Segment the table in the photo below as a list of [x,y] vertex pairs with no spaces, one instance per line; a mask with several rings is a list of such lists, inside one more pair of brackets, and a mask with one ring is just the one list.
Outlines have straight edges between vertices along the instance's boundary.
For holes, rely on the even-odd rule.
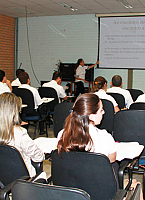
[[[76,88],[76,86],[75,81],[61,81],[63,82],[67,82],[71,83],[70,92],[70,96],[72,96],[72,94],[75,94]],[[89,82],[89,86],[88,91],[89,93],[93,88],[93,82]]]

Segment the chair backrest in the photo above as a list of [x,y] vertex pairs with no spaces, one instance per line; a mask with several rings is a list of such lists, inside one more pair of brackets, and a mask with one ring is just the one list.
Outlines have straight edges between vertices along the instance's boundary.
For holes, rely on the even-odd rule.
[[27,105],[27,107],[23,108],[22,111],[24,114],[28,115],[33,113],[34,111],[34,109],[35,107],[33,94],[30,90],[22,88],[15,88],[15,89],[14,93],[18,96],[22,98],[22,103]]
[[70,111],[73,105],[73,102],[62,102],[64,103],[60,103],[55,106],[53,118],[53,128],[54,136],[57,137],[59,131],[63,129],[64,123],[66,118],[70,113]]
[[132,97],[133,101],[136,101],[137,97],[145,93],[142,93],[144,92],[138,89],[127,89],[130,93]]
[[58,155],[58,151],[56,149],[52,154],[52,160],[51,171],[53,184],[55,185],[78,188],[84,190],[88,193],[89,193],[92,199],[102,200],[107,200],[111,199],[115,196],[117,188],[116,181],[112,167],[108,157],[104,156],[106,155],[92,153],[90,152],[78,152],[74,151],[70,152],[63,152],[60,157],[60,155]]
[[111,92],[107,93],[107,94],[112,96],[114,98],[118,105],[119,109],[122,109],[126,107],[125,103],[125,99],[123,95],[118,93],[109,93]]
[[17,86],[12,86],[12,92],[15,93],[15,89],[19,87]]
[[[115,139],[115,141],[124,142],[138,142],[143,145],[145,146],[145,111],[143,110],[123,110],[116,113],[114,119],[113,132],[113,136]],[[145,149],[142,154],[144,157],[145,155]]]
[[104,113],[103,118],[99,126],[98,124],[97,126],[100,130],[101,129],[105,129],[110,133],[112,133],[113,126],[114,114],[114,107],[111,101],[109,101],[105,99],[101,99],[101,100],[103,104],[103,108],[105,112],[105,115]]
[[18,180],[14,182],[12,188],[12,196],[14,200],[29,200],[27,199],[36,200],[90,200],[90,197],[88,193],[82,190],[77,189],[73,188],[62,187],[58,186],[41,184],[39,183],[29,182],[22,180]]
[[54,100],[50,102],[49,103],[48,105],[50,110],[53,111],[55,107],[59,102],[57,93],[55,89],[50,87],[39,87],[38,91],[42,99],[43,97],[50,98],[54,98]]
[[145,110],[145,103],[143,102],[138,102],[131,104],[129,108],[129,109],[134,110]]
[[29,173],[26,166],[24,161],[19,151],[14,147],[6,145],[0,145],[0,180],[5,186],[17,179],[21,178],[23,176],[29,176]]

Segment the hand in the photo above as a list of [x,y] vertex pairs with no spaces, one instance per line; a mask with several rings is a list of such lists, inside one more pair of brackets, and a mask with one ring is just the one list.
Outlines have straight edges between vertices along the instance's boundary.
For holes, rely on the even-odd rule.
[[6,81],[5,82],[12,92],[12,87],[10,81],[6,79]]
[[88,81],[84,80],[85,83],[88,83]]
[[6,83],[9,87],[11,85],[10,81],[6,79]]

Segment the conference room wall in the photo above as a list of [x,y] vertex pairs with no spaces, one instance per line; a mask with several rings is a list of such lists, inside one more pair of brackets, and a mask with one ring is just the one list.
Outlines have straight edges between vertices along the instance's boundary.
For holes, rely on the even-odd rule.
[[0,69],[5,71],[6,75],[9,80],[13,80],[14,79],[15,71],[15,18],[0,14]]
[[[95,63],[97,59],[98,49],[98,18],[94,17],[96,16],[91,14],[89,15],[78,15],[58,16],[30,17],[27,19],[28,23],[28,39],[27,34],[26,18],[19,18],[18,27],[18,64],[22,63],[22,67],[30,74],[31,82],[32,86],[39,87],[39,84],[36,79],[32,71],[30,59],[31,54],[32,64],[36,76],[39,82],[42,80],[51,80],[54,70],[57,70],[57,64],[60,60],[64,63],[75,63],[78,58],[83,58],[86,63]],[[127,88],[128,76],[128,70],[116,69],[94,69],[94,78],[100,75],[105,77],[108,82],[108,87],[110,87],[110,82],[113,75],[118,74],[122,75],[123,81],[123,88]],[[143,87],[143,83],[145,72],[144,70],[135,70],[133,74],[133,87],[140,88],[145,92],[145,87]],[[29,38],[30,50],[30,54],[29,56],[28,42]]]

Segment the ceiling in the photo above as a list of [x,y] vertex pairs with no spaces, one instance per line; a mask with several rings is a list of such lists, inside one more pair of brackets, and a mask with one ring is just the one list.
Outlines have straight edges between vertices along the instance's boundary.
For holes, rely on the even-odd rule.
[[[28,17],[49,16],[70,15],[91,14],[114,14],[119,13],[123,15],[123,14],[127,13],[131,14],[136,13],[145,13],[145,0],[127,0],[127,2],[134,8],[126,8],[122,5],[116,0],[0,0],[0,14],[2,14],[13,17],[25,17],[27,12]],[[74,8],[75,8],[79,9],[76,11],[72,11],[66,7],[61,6],[60,3],[65,3]]]

